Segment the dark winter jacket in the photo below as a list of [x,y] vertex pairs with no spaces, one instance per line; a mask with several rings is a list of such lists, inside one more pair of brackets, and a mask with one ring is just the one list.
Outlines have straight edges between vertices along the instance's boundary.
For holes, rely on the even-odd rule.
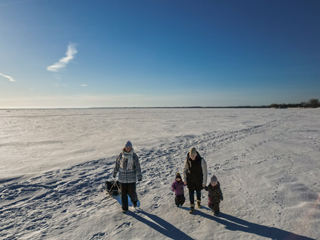
[[185,185],[183,181],[181,179],[179,182],[176,180],[175,180],[172,185],[171,188],[175,193],[176,195],[180,195],[184,194],[184,187]]
[[208,203],[209,205],[216,204],[220,203],[220,200],[223,200],[223,195],[220,187],[220,183],[218,181],[217,185],[213,186],[210,183],[208,187],[205,187],[205,190],[208,191]]
[[197,151],[197,156],[195,160],[191,160],[191,159],[188,152],[187,157],[184,167],[183,174],[184,182],[187,182],[187,187],[188,185],[189,190],[199,190],[203,189],[202,184],[206,185],[207,179],[207,168],[206,161],[202,158],[201,157]]
[[133,148],[131,153],[132,159],[132,165],[133,166],[129,167],[128,166],[129,159],[125,157],[129,154],[123,150],[121,154],[117,157],[114,169],[113,176],[115,178],[119,170],[118,182],[123,183],[134,183],[138,180],[142,180],[142,176],[141,169],[138,157],[133,151]]

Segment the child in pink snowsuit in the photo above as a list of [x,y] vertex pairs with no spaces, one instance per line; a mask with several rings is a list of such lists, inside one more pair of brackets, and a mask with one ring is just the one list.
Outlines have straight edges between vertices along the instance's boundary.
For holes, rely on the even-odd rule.
[[185,201],[184,192],[184,187],[185,185],[181,178],[181,176],[179,172],[176,174],[176,178],[172,185],[172,191],[174,191],[176,196],[175,197],[175,203],[177,207],[179,207],[183,205]]

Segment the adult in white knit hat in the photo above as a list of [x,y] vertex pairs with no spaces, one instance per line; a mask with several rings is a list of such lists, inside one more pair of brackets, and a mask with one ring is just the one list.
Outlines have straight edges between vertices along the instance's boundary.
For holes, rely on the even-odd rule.
[[194,213],[194,191],[196,191],[198,208],[201,208],[201,190],[206,186],[207,180],[207,167],[206,162],[200,155],[193,146],[187,155],[187,158],[185,162],[183,173],[183,179],[189,190],[189,197],[191,206],[190,213]]

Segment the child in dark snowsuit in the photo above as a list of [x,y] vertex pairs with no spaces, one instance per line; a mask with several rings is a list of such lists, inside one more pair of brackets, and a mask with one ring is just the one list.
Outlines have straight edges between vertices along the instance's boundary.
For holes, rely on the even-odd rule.
[[172,189],[172,191],[174,191],[176,196],[175,197],[175,203],[177,207],[181,206],[183,205],[185,201],[184,192],[184,187],[185,185],[181,178],[181,176],[179,172],[176,174],[176,178],[171,187]]
[[222,192],[220,188],[220,184],[218,181],[216,176],[214,174],[211,179],[211,181],[208,187],[205,187],[205,190],[208,191],[208,205],[210,209],[214,212],[214,215],[218,215],[220,212],[219,205],[221,200],[222,202],[223,198]]

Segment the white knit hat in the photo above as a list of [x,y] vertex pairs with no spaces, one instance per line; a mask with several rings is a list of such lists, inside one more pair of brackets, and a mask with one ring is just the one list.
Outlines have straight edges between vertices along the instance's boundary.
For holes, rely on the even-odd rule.
[[189,156],[197,156],[197,153],[196,148],[193,147],[190,149]]

